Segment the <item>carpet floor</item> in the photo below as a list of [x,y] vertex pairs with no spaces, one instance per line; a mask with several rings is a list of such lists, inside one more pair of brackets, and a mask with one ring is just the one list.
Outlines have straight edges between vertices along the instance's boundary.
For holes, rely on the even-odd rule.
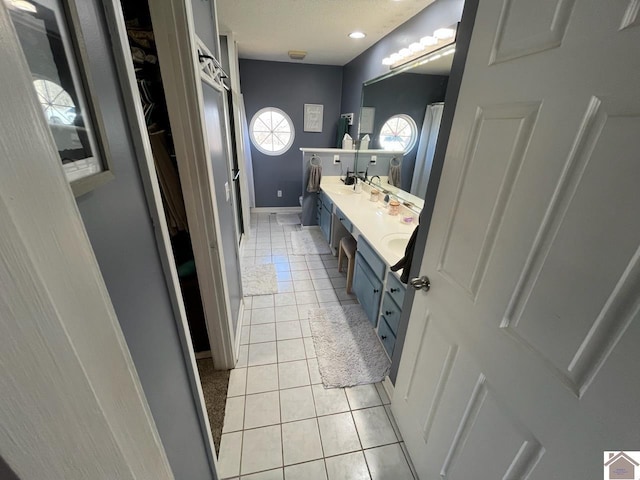
[[215,447],[217,456],[219,452],[224,419],[230,370],[215,370],[213,366],[213,362],[211,358],[197,359],[197,364],[202,388]]

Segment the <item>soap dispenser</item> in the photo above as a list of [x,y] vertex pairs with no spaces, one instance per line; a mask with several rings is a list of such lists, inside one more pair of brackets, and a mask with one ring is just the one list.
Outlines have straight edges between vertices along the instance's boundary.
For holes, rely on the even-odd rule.
[[359,194],[362,192],[362,182],[357,180],[359,179],[356,176],[354,187],[354,193]]

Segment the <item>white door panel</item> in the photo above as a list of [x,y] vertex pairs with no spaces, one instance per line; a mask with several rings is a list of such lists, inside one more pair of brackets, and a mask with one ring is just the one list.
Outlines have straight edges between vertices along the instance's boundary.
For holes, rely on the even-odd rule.
[[421,479],[597,478],[602,467],[602,451],[617,448],[640,449],[639,414],[633,410],[640,399],[640,387],[633,381],[640,366],[638,315],[640,282],[640,69],[638,15],[639,1],[482,1],[479,6],[421,270],[431,278],[432,289],[415,297],[393,399],[393,410]]

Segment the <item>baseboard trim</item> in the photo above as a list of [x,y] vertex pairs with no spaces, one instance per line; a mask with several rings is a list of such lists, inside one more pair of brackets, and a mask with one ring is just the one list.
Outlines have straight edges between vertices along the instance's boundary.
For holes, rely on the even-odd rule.
[[393,384],[391,381],[389,376],[386,376],[382,383],[383,386],[391,402],[392,400],[393,402],[394,393],[395,389]]
[[251,207],[251,213],[302,213],[302,208],[300,207]]
[[208,358],[212,358],[212,355],[211,350],[207,350],[207,351],[198,352],[194,352],[194,353],[196,360]]

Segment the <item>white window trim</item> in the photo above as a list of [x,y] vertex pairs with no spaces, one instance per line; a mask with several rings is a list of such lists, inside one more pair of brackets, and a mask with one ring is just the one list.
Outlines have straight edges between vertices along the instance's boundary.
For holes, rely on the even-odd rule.
[[[293,144],[295,137],[295,128],[293,122],[288,114],[282,110],[276,107],[264,107],[256,112],[252,117],[249,128],[249,132],[252,145],[259,151],[264,154],[270,156],[278,156],[287,152]],[[271,151],[263,148],[257,141],[254,135],[254,126],[256,121],[261,114],[268,111],[272,111],[282,115],[289,124],[291,131],[291,135],[288,142],[283,149],[276,151]]]

